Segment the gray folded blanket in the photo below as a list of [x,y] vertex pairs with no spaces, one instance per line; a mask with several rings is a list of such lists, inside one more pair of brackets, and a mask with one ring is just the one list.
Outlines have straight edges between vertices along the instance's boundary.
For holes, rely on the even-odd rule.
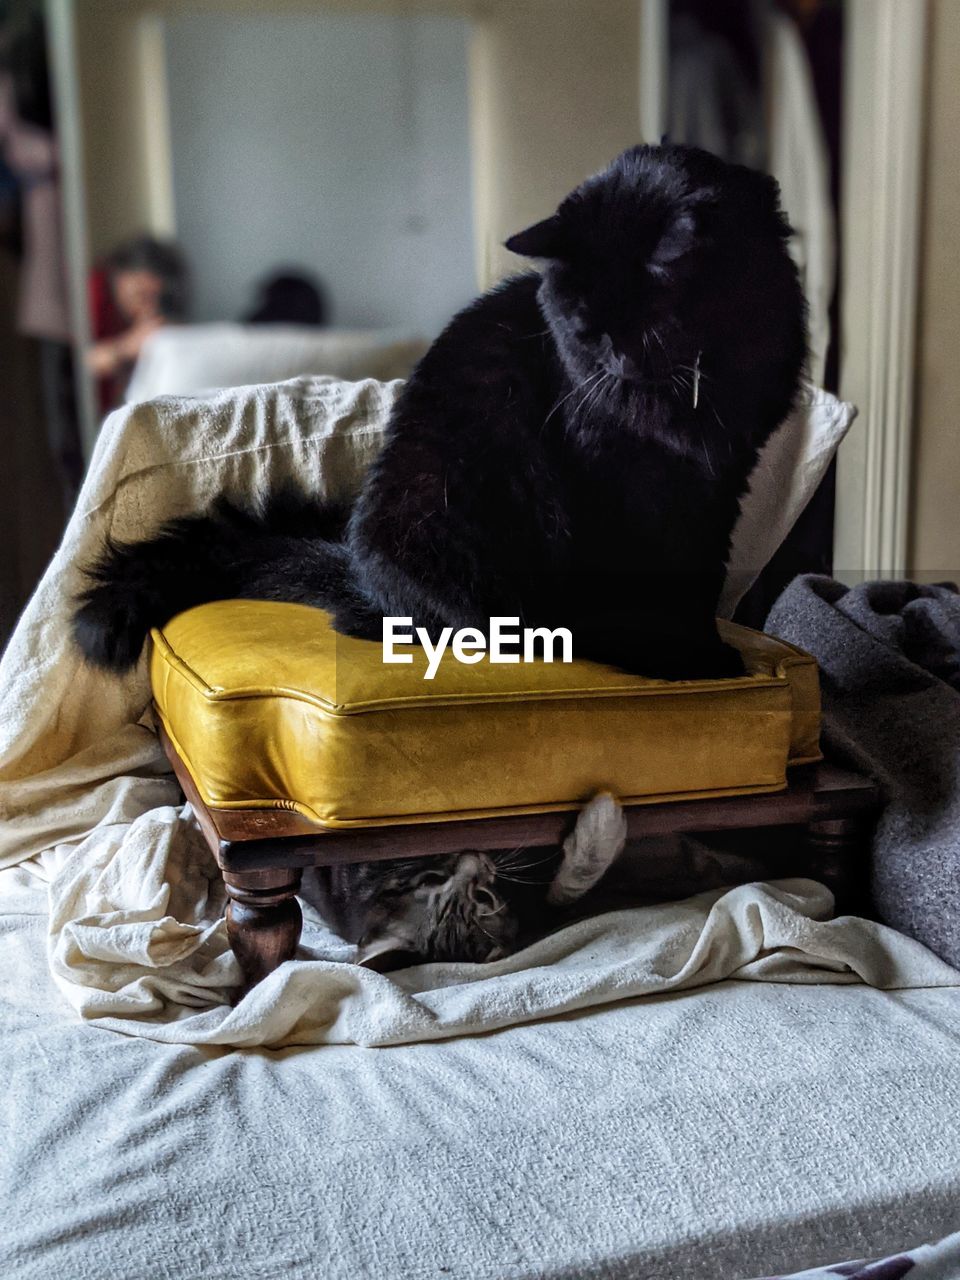
[[875,832],[872,854],[871,890],[878,919],[921,941],[949,963],[960,968],[960,596],[952,585],[924,586],[905,581],[871,582],[850,589],[826,577],[807,576],[796,579],[776,601],[765,629],[813,653],[820,665],[824,708],[824,749],[831,758],[869,773],[882,785],[886,803]]

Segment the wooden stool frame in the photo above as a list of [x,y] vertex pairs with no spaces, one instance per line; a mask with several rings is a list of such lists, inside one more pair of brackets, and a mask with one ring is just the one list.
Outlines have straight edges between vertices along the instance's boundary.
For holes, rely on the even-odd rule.
[[[212,811],[201,799],[191,776],[161,725],[161,742],[220,868],[230,901],[227,912],[228,936],[249,988],[296,953],[303,921],[297,896],[304,867],[438,855],[473,848],[485,850],[558,846],[572,827],[576,811],[439,822],[264,836],[264,812]],[[879,803],[879,791],[871,780],[823,762],[790,770],[787,787],[779,792],[624,806],[630,838],[791,825],[805,826],[811,859],[808,873],[827,884],[836,896],[839,910],[851,909],[865,899],[868,870],[866,856],[870,825]],[[305,824],[294,816],[288,826],[301,830]]]

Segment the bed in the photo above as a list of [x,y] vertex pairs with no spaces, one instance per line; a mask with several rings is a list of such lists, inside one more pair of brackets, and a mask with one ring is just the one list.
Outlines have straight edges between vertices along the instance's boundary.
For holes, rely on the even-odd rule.
[[400,1280],[419,1276],[734,1280],[853,1257],[891,1253],[956,1228],[960,1201],[960,989],[882,992],[859,986],[803,986],[735,981],[659,998],[636,1000],[476,1037],[377,1049],[343,1046],[241,1051],[163,1044],[106,1030],[79,1020],[49,977],[46,955],[46,887],[36,868],[0,872],[0,1076],[6,1083],[2,1108],[0,1272],[7,1280],[117,1280],[270,1277]]
[[7,1280],[182,1280],[243,1277],[404,1280],[410,1277],[734,1280],[900,1250],[956,1229],[960,1198],[960,974],[917,943],[864,921],[830,919],[830,895],[808,880],[722,889],[683,902],[605,913],[563,928],[521,954],[466,973],[433,965],[388,976],[357,969],[308,915],[302,952],[231,1008],[239,977],[224,936],[215,865],[180,798],[149,720],[146,667],[119,682],[79,665],[65,625],[82,561],[108,530],[122,537],[224,490],[250,492],[314,470],[349,489],[374,454],[395,386],[307,381],[189,401],[166,399],[121,413],[104,430],[72,524],[0,667],[0,1075],[6,1084],[0,1114],[0,1274]]

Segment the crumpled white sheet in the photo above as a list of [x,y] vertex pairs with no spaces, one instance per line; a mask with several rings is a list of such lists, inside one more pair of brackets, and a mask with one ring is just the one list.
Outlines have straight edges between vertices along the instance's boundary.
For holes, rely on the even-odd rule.
[[125,827],[95,832],[60,863],[51,880],[51,962],[54,975],[81,1015],[114,1029],[171,1043],[241,1046],[312,1044],[390,1045],[484,1032],[637,996],[657,995],[734,979],[803,983],[864,983],[882,989],[960,986],[960,975],[919,944],[875,923],[850,917],[828,921],[833,904],[829,890],[809,880],[786,880],[700,894],[681,902],[629,908],[577,921],[498,963],[422,965],[386,975],[352,964],[353,948],[328,931],[308,904],[301,952],[230,1008],[239,973],[226,942],[222,919],[224,900],[215,864],[189,815],[166,806],[146,813]]
[[303,379],[270,387],[243,388],[204,400],[164,399],[114,414],[102,433],[77,508],[60,546],[0,665],[0,866],[36,858],[35,870],[49,880],[51,970],[80,1015],[129,1034],[182,1043],[273,1046],[309,1043],[387,1044],[476,1032],[633,996],[697,986],[732,976],[780,981],[863,981],[882,988],[955,985],[959,976],[917,944],[863,921],[825,922],[830,897],[811,881],[747,887],[671,905],[619,911],[569,926],[515,956],[489,966],[435,965],[384,976],[348,964],[352,952],[308,910],[302,953],[231,1008],[229,1000],[240,978],[222,929],[223,892],[216,866],[177,790],[152,729],[145,661],[122,681],[83,665],[70,640],[69,617],[82,566],[96,555],[106,535],[136,539],[172,516],[202,508],[219,492],[248,495],[286,480],[312,478],[325,493],[351,493],[378,447],[381,427],[400,384]]

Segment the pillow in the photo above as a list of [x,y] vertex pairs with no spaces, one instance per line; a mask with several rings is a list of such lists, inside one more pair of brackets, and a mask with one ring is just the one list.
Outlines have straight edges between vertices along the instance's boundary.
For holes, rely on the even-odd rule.
[[192,395],[221,388],[273,383],[302,375],[326,375],[349,381],[371,378],[386,382],[407,377],[428,346],[426,340],[393,331],[328,329],[286,325],[244,325],[233,323],[164,326],[149,338],[134,369],[125,397],[130,404],[168,395]]
[[[321,377],[227,390],[198,399],[172,398],[126,409],[121,416],[136,419],[126,424],[126,464],[140,467],[174,463],[191,478],[164,491],[161,508],[148,514],[141,496],[136,513],[143,530],[117,530],[117,537],[143,537],[157,522],[210,504],[219,491],[238,499],[284,483],[314,481],[323,494],[339,497],[353,495],[382,441],[383,432],[402,382],[352,381]],[[727,577],[718,609],[726,619],[780,546],[815,491],[857,411],[825,391],[806,385],[794,410],[767,443],[753,472],[734,533]],[[255,468],[242,462],[260,456]],[[187,495],[195,487],[193,502]]]
[[720,617],[731,618],[740,600],[779,548],[818,487],[857,412],[856,407],[809,383],[804,385],[795,408],[767,442],[750,477],[749,490],[741,502],[741,513],[733,533],[727,577],[718,608]]

